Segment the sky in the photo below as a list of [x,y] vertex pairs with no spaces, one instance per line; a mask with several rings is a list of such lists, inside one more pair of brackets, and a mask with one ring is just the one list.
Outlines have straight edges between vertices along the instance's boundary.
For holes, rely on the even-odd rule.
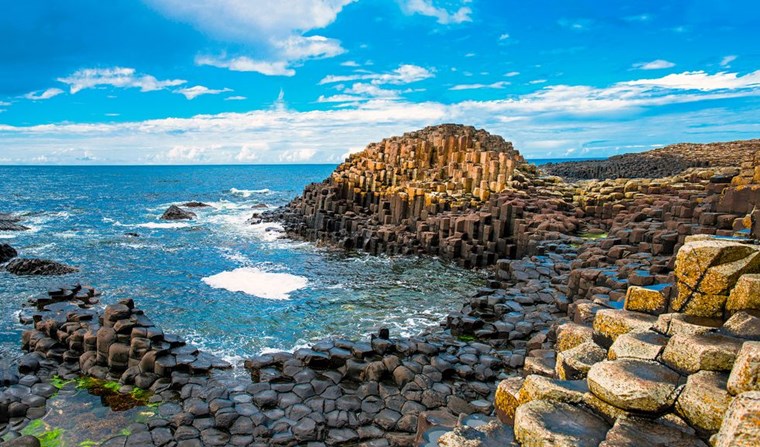
[[760,137],[760,2],[743,0],[595,1],[585,0],[108,0],[0,0],[0,164],[109,164],[338,163],[371,142],[431,125],[450,122],[471,125],[504,136],[528,159],[604,157],[620,153],[642,151],[672,143],[722,141]]

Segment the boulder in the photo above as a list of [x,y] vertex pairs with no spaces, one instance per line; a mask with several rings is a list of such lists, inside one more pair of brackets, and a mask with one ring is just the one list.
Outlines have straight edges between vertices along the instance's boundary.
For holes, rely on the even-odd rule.
[[13,247],[7,244],[0,244],[0,263],[6,262],[16,257],[18,253]]
[[716,333],[708,333],[695,335],[674,335],[669,341],[662,353],[662,361],[670,367],[687,374],[691,374],[701,370],[718,371],[730,371],[742,344],[742,340]]
[[575,406],[560,402],[555,402],[543,400],[534,400],[517,408],[515,418],[514,430],[516,440],[522,445],[528,447],[535,447],[551,445],[557,447],[597,447],[605,437],[609,427],[606,422],[592,414]]
[[708,447],[705,443],[695,436],[671,425],[643,418],[627,416],[620,416],[616,421],[613,427],[609,430],[605,439],[598,447],[641,447],[645,446],[672,447]]
[[707,432],[717,432],[721,425],[725,413],[733,398],[726,389],[728,374],[714,371],[701,371],[689,376],[686,384],[675,404],[676,412],[693,426]]
[[62,275],[80,271],[77,268],[49,260],[37,259],[15,258],[10,261],[4,268],[9,272],[16,275]]
[[[688,240],[679,250],[676,256],[675,267],[675,274],[678,281],[693,290],[697,290],[699,285],[708,269],[715,266],[729,263],[743,259],[756,252],[757,248],[739,242],[713,239],[705,240]],[[674,306],[677,310],[683,303]]]
[[161,217],[162,220],[188,220],[196,218],[196,214],[192,212],[184,210],[179,207],[175,205],[171,205],[163,214]]
[[594,340],[602,346],[608,347],[621,335],[635,330],[644,331],[649,329],[654,325],[657,320],[655,316],[643,313],[617,309],[604,309],[597,312],[593,322],[594,334]]
[[737,356],[729,377],[727,385],[727,389],[732,395],[736,395],[750,391],[760,391],[760,342],[747,341],[743,344]]
[[0,231],[24,231],[30,229],[25,226],[18,223],[21,219],[15,216],[8,214],[4,213],[0,213]]
[[592,341],[593,330],[591,327],[570,322],[557,326],[556,333],[556,342],[555,347],[558,352],[569,350],[583,343]]
[[751,391],[737,395],[729,406],[720,429],[714,440],[713,447],[755,447],[760,445],[760,391]]
[[495,393],[494,404],[497,416],[504,424],[512,424],[514,420],[515,411],[519,403],[519,392],[524,381],[523,377],[512,377],[502,380],[498,385]]
[[632,359],[620,359],[622,360],[600,362],[592,366],[588,374],[588,385],[591,392],[602,400],[618,408],[629,411],[640,411],[660,414],[672,406],[676,397],[676,390],[679,384],[680,378],[678,373],[657,362]]
[[562,380],[576,380],[585,378],[587,373],[592,365],[607,358],[607,351],[597,345],[593,342],[587,342],[573,348],[558,354],[555,369],[557,377]]
[[664,295],[662,287],[648,287],[632,286],[627,289],[624,305],[625,310],[640,312],[656,315],[666,312],[670,300]]
[[202,202],[196,201],[191,201],[183,204],[182,206],[190,208],[196,208],[209,207],[211,206],[207,204]]
[[745,274],[739,278],[729,296],[726,305],[726,312],[730,315],[742,310],[760,312],[760,274]]

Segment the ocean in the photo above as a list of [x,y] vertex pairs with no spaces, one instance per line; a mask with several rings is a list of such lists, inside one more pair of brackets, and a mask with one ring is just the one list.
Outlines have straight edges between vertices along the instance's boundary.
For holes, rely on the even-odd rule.
[[[92,285],[102,292],[104,304],[130,297],[166,332],[178,334],[197,346],[239,365],[246,357],[272,350],[289,350],[329,336],[361,337],[381,327],[389,327],[393,336],[410,335],[437,324],[448,312],[461,308],[463,297],[484,284],[484,272],[466,271],[432,258],[372,256],[317,247],[309,243],[284,239],[279,224],[247,224],[254,211],[282,206],[301,192],[305,184],[323,180],[333,171],[334,165],[281,165],[273,166],[69,167],[0,167],[0,213],[16,213],[31,230],[19,232],[0,232],[0,242],[11,244],[24,257],[51,259],[78,267],[81,272],[61,277],[19,277],[0,270],[0,358],[19,356],[20,335],[24,328],[18,321],[18,311],[28,298],[45,293],[48,288],[76,282]],[[199,200],[212,206],[192,209],[198,218],[191,221],[163,221],[158,218],[170,205]]]

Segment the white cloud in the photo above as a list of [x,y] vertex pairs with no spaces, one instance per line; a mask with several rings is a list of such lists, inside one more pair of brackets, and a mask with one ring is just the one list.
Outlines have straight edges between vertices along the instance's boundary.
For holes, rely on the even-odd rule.
[[328,75],[320,81],[320,85],[333,83],[354,81],[361,80],[368,80],[376,85],[389,84],[398,85],[407,84],[424,80],[434,76],[433,72],[426,68],[420,66],[408,64],[401,65],[391,72],[385,73],[363,73],[348,75]]
[[501,41],[506,40],[510,38],[510,34],[506,33],[499,35],[499,40]]
[[230,96],[224,99],[227,101],[240,101],[247,100],[247,97],[239,95],[233,95],[235,96]]
[[644,70],[653,70],[670,68],[675,66],[675,63],[665,60],[661,59],[657,59],[649,62],[642,62],[633,64],[633,68]]
[[147,0],[161,13],[169,17],[189,23],[198,29],[219,39],[243,44],[245,48],[242,52],[258,55],[255,59],[245,54],[237,54],[231,57],[201,57],[199,63],[237,71],[250,71],[272,76],[291,76],[295,73],[292,65],[309,59],[333,57],[345,52],[338,40],[318,35],[304,36],[309,31],[326,27],[334,22],[344,7],[356,0],[298,0],[292,1],[270,0],[218,0],[203,2],[188,2],[184,0]]
[[408,15],[417,14],[436,18],[438,23],[443,24],[458,24],[472,21],[471,17],[472,9],[462,5],[470,3],[470,0],[463,0],[455,3],[460,3],[454,7],[451,11],[444,7],[435,6],[434,0],[399,0],[402,10]]
[[204,95],[215,95],[232,91],[233,90],[228,88],[220,89],[210,89],[204,86],[200,85],[195,86],[181,89],[175,91],[175,93],[181,94],[185,96],[189,101],[199,96]]
[[111,68],[90,68],[78,70],[71,75],[63,78],[58,78],[59,81],[69,86],[71,94],[75,94],[85,89],[110,86],[120,88],[138,88],[143,92],[150,92],[184,84],[187,81],[178,79],[160,80],[153,76],[145,74],[138,74],[134,68],[116,67]]
[[235,155],[234,159],[239,162],[254,162],[260,159],[260,152],[269,150],[269,146],[264,142],[254,142],[245,144],[241,147],[239,152]]
[[321,95],[318,99],[319,103],[338,103],[347,102],[366,101],[374,99],[399,99],[401,91],[384,89],[376,85],[364,83],[354,83],[351,87],[341,89],[341,94],[326,97]]
[[504,74],[504,76],[508,77],[512,77],[520,75],[520,72],[516,71],[512,71]]
[[11,103],[9,102],[4,101],[0,101],[0,107],[6,107],[11,105]]
[[725,68],[729,68],[731,63],[738,58],[737,57],[736,55],[729,55],[724,57],[723,57],[720,63],[720,66]]
[[461,90],[484,89],[502,89],[511,83],[504,81],[500,81],[489,84],[475,83],[477,84],[461,84],[453,86],[448,90]]
[[40,92],[31,92],[22,96],[25,98],[31,100],[46,100],[54,97],[64,93],[64,91],[58,88],[50,88]]
[[288,67],[288,62],[284,61],[279,61],[271,62],[256,60],[244,56],[228,59],[223,57],[219,58],[210,56],[198,56],[195,60],[196,65],[207,65],[222,68],[226,68],[232,71],[249,72],[257,72],[269,76],[286,76],[290,77],[295,75],[295,70]]
[[725,89],[735,89],[756,88],[760,87],[760,70],[741,76],[736,73],[720,72],[711,75],[703,71],[686,72],[675,74],[671,74],[661,78],[636,80],[622,83],[626,85],[660,87],[658,88],[689,90],[711,91]]
[[358,67],[361,65],[355,61],[351,60],[347,61],[345,61],[340,64],[341,66],[348,67]]
[[527,82],[532,85],[547,83],[546,82],[548,81],[545,79],[537,79]]
[[[28,163],[36,157],[47,157],[50,163],[78,163],[74,154],[56,152],[59,148],[75,146],[81,151],[89,151],[103,163],[228,163],[254,157],[257,163],[340,161],[348,148],[360,147],[387,136],[442,122],[461,122],[485,128],[515,142],[518,149],[528,156],[559,156],[574,148],[580,153],[607,155],[630,148],[634,144],[646,145],[667,142],[746,138],[757,135],[756,110],[746,106],[715,110],[725,100],[760,96],[760,72],[747,74],[686,72],[679,75],[622,82],[601,88],[581,85],[552,85],[531,93],[486,101],[466,101],[448,104],[435,102],[413,103],[398,100],[374,99],[357,102],[337,109],[300,112],[279,106],[245,113],[225,113],[184,118],[169,118],[134,122],[49,124],[33,126],[0,125],[0,146],[8,163]],[[675,112],[677,108],[657,109],[671,104],[690,104],[691,112]],[[377,85],[370,83],[344,88],[355,93]],[[243,151],[253,141],[267,146],[252,146]],[[695,85],[710,86],[700,90]]]

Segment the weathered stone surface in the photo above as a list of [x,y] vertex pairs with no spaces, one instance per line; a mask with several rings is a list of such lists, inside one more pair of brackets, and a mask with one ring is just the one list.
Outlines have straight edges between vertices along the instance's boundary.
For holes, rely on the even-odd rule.
[[162,220],[190,220],[195,218],[196,214],[192,212],[184,210],[179,207],[175,205],[171,205],[163,214],[161,217]]
[[598,311],[594,320],[594,331],[595,341],[600,344],[609,346],[621,335],[635,330],[642,331],[650,329],[657,322],[657,317],[644,313],[613,309],[606,309]]
[[632,286],[627,289],[624,305],[625,310],[640,312],[656,315],[666,312],[669,302],[668,298],[664,295],[661,288]]
[[449,432],[443,434],[438,440],[437,445],[441,447],[501,447],[510,444],[514,441],[514,434],[509,426],[501,424],[496,421],[492,421],[487,423],[473,427],[466,425],[465,426],[459,425]]
[[680,376],[674,371],[656,362],[630,359],[600,362],[592,366],[588,374],[588,385],[591,392],[602,400],[623,410],[659,413],[664,411],[673,405],[676,397],[676,389],[679,383]]
[[674,335],[669,341],[662,353],[662,360],[669,366],[684,373],[691,374],[701,370],[718,371],[730,371],[742,344],[741,340],[715,333],[694,335]]
[[76,267],[66,265],[50,260],[36,259],[14,258],[4,267],[9,272],[16,275],[63,275],[79,271]]
[[725,334],[730,336],[747,340],[760,341],[760,318],[759,318],[744,311],[739,311],[735,313],[725,322],[720,331]]
[[501,381],[496,390],[494,404],[497,416],[504,424],[513,424],[515,411],[519,403],[519,392],[524,380],[522,377],[512,377]]
[[695,436],[675,427],[647,419],[627,416],[622,416],[617,419],[613,427],[609,430],[605,439],[598,447],[639,447],[648,446],[671,447],[708,447],[705,443]]
[[740,277],[736,283],[736,285],[731,291],[726,304],[726,310],[728,314],[733,314],[739,311],[745,310],[754,311],[760,311],[760,274],[745,274]]
[[688,335],[697,334],[703,334],[709,332],[713,332],[723,324],[722,318],[710,318],[691,316],[675,313],[661,314],[653,327],[655,331],[665,335],[672,336],[678,334]]
[[523,404],[533,400],[546,400],[570,403],[579,403],[583,401],[583,394],[589,391],[585,380],[559,380],[537,375],[529,375],[525,379],[518,395],[520,404]]
[[760,342],[744,342],[737,356],[729,377],[727,385],[728,391],[734,395],[750,391],[760,391]]
[[593,330],[591,327],[570,322],[561,325],[556,329],[557,339],[555,347],[558,352],[562,352],[573,348],[583,343],[592,341]]
[[686,384],[675,404],[676,412],[693,426],[708,432],[717,432],[723,420],[724,415],[733,398],[726,389],[728,374],[714,371],[701,371],[689,376]]
[[727,410],[724,420],[719,432],[715,438],[714,447],[755,447],[760,444],[760,391],[750,391],[736,396]]
[[565,403],[542,400],[534,400],[519,407],[516,412],[514,429],[516,440],[526,447],[537,447],[550,445],[560,447],[596,447],[604,439],[609,428],[608,424],[592,414],[577,407]]
[[613,360],[621,358],[629,358],[645,360],[656,360],[663,349],[668,342],[668,338],[651,330],[639,332],[637,331],[627,333],[619,336],[612,345],[608,352],[608,359]]
[[586,342],[571,349],[558,353],[555,367],[557,377],[562,380],[576,380],[585,378],[587,373],[592,365],[603,360],[607,357],[607,351],[597,345],[593,342]]

